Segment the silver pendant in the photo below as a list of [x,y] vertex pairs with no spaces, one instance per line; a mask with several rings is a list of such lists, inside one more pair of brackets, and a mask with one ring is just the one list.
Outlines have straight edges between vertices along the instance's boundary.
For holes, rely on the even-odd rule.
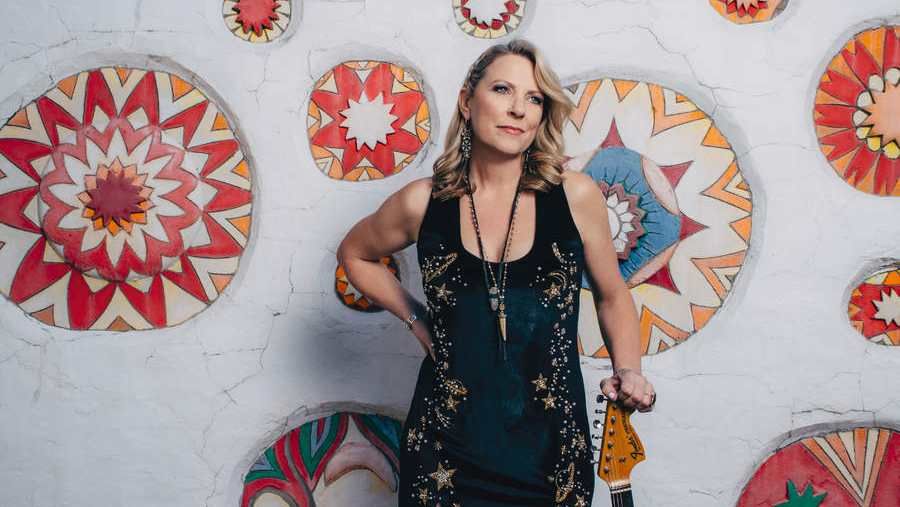
[[499,298],[498,296],[499,292],[496,286],[491,286],[488,290],[490,307],[492,311],[496,312],[499,307]]

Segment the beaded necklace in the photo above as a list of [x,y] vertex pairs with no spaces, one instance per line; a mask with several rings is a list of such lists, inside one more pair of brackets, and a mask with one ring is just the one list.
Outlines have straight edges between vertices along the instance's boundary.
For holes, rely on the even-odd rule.
[[508,273],[507,258],[515,228],[515,220],[517,213],[517,207],[521,190],[521,175],[518,181],[509,219],[504,249],[499,263],[497,276],[495,276],[494,271],[486,259],[476,210],[474,196],[469,181],[468,174],[465,175],[466,192],[469,198],[470,208],[480,254],[489,303],[492,312],[496,314],[500,339],[498,343],[503,359],[506,360],[506,352],[507,332],[505,296]]

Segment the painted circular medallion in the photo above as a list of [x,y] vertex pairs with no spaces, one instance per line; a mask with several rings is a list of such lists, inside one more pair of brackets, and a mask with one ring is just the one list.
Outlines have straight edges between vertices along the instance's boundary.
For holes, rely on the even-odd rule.
[[252,202],[250,168],[224,113],[196,86],[169,72],[111,67],[82,72],[64,79],[45,94],[20,109],[0,130],[0,290],[21,308],[47,324],[74,329],[148,329],[178,324],[207,307],[226,287],[237,270],[239,258],[249,238]]
[[801,440],[778,450],[760,466],[745,488],[736,507],[766,506],[789,507],[846,506],[873,507],[897,505],[900,488],[900,433],[884,428],[856,428],[852,430],[825,434]]
[[883,345],[900,346],[900,264],[882,269],[871,275],[853,290],[849,303],[848,314],[851,324],[869,341]]
[[455,20],[462,31],[476,38],[494,39],[508,35],[519,27],[524,16],[527,0],[453,0],[452,4]]
[[401,422],[386,416],[352,412],[341,412],[308,422],[288,432],[262,453],[245,476],[241,507],[305,507],[309,506],[340,507],[351,505],[364,505],[374,507],[388,507],[396,504],[399,475],[399,449]]
[[721,15],[728,20],[738,24],[745,24],[763,22],[771,20],[783,11],[786,7],[789,0],[709,0],[710,5]]
[[261,43],[270,42],[281,36],[286,31],[291,19],[291,0],[224,0],[222,13],[224,21],[228,29],[236,36],[244,40],[255,43]]
[[430,116],[428,104],[420,82],[408,71],[397,65],[385,62],[363,61],[349,61],[334,67],[318,80],[312,92],[308,110],[307,131],[315,164],[327,176],[338,180],[359,181],[382,178],[399,173],[415,158],[430,136]]
[[[724,302],[743,263],[750,239],[752,203],[750,190],[739,169],[731,146],[706,114],[685,96],[652,83],[607,79],[580,83],[567,89],[577,107],[563,130],[570,159],[566,167],[589,174],[601,188],[607,203],[608,219],[622,275],[630,288],[639,314],[643,354],[654,354],[678,344],[703,327]],[[581,353],[596,357],[608,357],[600,331],[588,280],[583,281],[579,329]]]
[[821,150],[837,174],[849,184],[860,190],[871,194],[887,196],[900,196],[900,26],[883,26],[857,34],[831,61],[821,79],[816,93],[813,119]]

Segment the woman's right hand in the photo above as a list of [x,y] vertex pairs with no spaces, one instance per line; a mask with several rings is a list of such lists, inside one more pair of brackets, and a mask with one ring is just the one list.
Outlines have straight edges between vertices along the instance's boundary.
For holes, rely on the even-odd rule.
[[435,356],[433,349],[433,341],[430,329],[430,326],[426,319],[418,319],[413,322],[411,331],[418,341],[425,352],[431,357],[434,362]]

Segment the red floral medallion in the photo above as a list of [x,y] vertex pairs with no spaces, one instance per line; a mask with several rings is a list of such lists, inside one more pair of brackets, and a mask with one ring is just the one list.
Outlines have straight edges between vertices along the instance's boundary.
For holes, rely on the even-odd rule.
[[291,17],[291,0],[223,0],[223,15],[227,28],[238,37],[251,42],[269,42],[281,36],[287,28]]
[[101,68],[65,78],[49,91],[17,112],[0,131],[0,291],[31,315],[48,324],[75,329],[143,329],[173,325],[188,319],[214,301],[232,278],[249,236],[251,201],[250,170],[225,116],[198,88],[173,74],[125,68]]
[[454,0],[453,5],[456,21],[459,27],[466,33],[475,37],[492,39],[508,35],[519,26],[523,18],[527,0]]
[[821,79],[815,98],[814,119],[820,146],[828,161],[841,178],[861,191],[882,196],[900,196],[900,26],[884,26],[857,34],[831,61]]
[[430,136],[430,118],[428,104],[420,83],[405,69],[391,63],[353,61],[338,65],[318,80],[312,93],[308,111],[308,131],[313,157],[318,168],[330,178],[354,181],[384,178],[400,172],[414,159]]
[[787,6],[788,0],[710,0],[710,4],[725,18],[735,23],[742,24],[761,22],[768,21],[775,17]]

